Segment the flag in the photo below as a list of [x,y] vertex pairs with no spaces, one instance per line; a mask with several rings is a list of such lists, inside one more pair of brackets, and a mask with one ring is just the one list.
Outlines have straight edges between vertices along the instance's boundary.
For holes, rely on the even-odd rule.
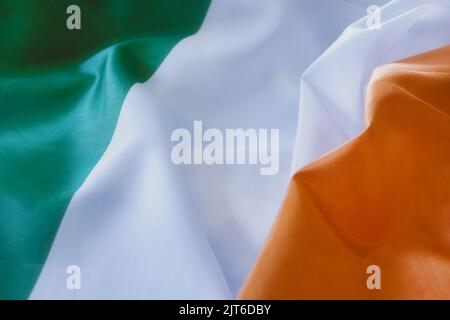
[[[414,288],[426,288],[421,282],[408,290],[396,282],[409,280],[417,269],[438,274],[447,266],[445,250],[446,160],[446,76],[449,38],[449,0],[245,0],[55,1],[5,1],[0,6],[0,299],[208,299],[301,297],[416,298]],[[404,219],[392,226],[417,226],[419,237],[408,238],[410,246],[396,247],[395,255],[381,247],[380,259],[364,260],[381,245],[395,246],[385,223],[395,216]],[[367,263],[381,268],[381,292],[366,288]],[[447,284],[433,284],[423,297],[442,297]],[[326,217],[328,226],[315,221]],[[408,266],[413,263],[424,263],[421,268]],[[343,281],[349,285],[338,295]],[[392,104],[399,113],[389,114]],[[384,101],[398,95],[395,103]],[[339,265],[325,269],[325,263]],[[408,209],[418,214],[412,219]]]

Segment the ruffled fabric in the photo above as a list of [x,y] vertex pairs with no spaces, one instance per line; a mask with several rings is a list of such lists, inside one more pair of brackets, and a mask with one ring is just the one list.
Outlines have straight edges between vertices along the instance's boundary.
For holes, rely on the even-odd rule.
[[[450,101],[447,96],[450,85],[450,45],[439,49],[379,67],[373,72],[366,94],[364,131],[346,144],[306,166],[293,177],[288,193],[266,246],[241,293],[239,298],[362,299],[395,299],[450,298],[450,238],[448,234],[450,217]],[[373,265],[378,266],[381,274],[381,290],[371,290],[367,284],[368,272]]]

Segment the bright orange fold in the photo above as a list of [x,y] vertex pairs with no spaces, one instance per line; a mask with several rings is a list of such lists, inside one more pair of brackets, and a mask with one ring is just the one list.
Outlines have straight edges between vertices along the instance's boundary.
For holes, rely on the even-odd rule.
[[[302,169],[293,177],[284,203],[265,247],[239,295],[244,299],[450,299],[450,45],[443,48],[379,67],[374,72],[367,90],[366,101],[366,128],[364,132],[341,147]],[[381,270],[381,289],[370,290],[365,283],[370,275],[365,272],[369,265],[378,265]]]

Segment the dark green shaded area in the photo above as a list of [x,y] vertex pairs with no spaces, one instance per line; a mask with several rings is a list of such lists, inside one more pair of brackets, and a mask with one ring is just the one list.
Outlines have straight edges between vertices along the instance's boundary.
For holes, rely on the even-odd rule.
[[[133,84],[147,80],[178,41],[196,31],[201,24],[208,8],[210,0],[149,0],[145,1],[117,0],[92,0],[76,1],[54,0],[1,0],[0,5],[0,299],[23,299],[28,297],[42,268],[68,203],[104,152],[111,139],[125,95]],[[82,30],[71,30],[66,29],[66,8],[72,4],[80,5]]]

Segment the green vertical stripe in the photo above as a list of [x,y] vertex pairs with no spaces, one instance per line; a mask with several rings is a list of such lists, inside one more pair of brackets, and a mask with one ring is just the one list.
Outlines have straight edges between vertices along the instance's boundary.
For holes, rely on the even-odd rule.
[[[196,31],[202,22],[210,0],[149,0],[145,1],[117,0],[34,0],[1,0],[0,5],[0,299],[20,299],[28,297],[42,268],[63,215],[69,201],[102,155],[111,139],[122,103],[131,85],[148,79],[171,49],[180,39]],[[82,30],[71,30],[66,29],[66,7],[75,3],[81,7]]]

